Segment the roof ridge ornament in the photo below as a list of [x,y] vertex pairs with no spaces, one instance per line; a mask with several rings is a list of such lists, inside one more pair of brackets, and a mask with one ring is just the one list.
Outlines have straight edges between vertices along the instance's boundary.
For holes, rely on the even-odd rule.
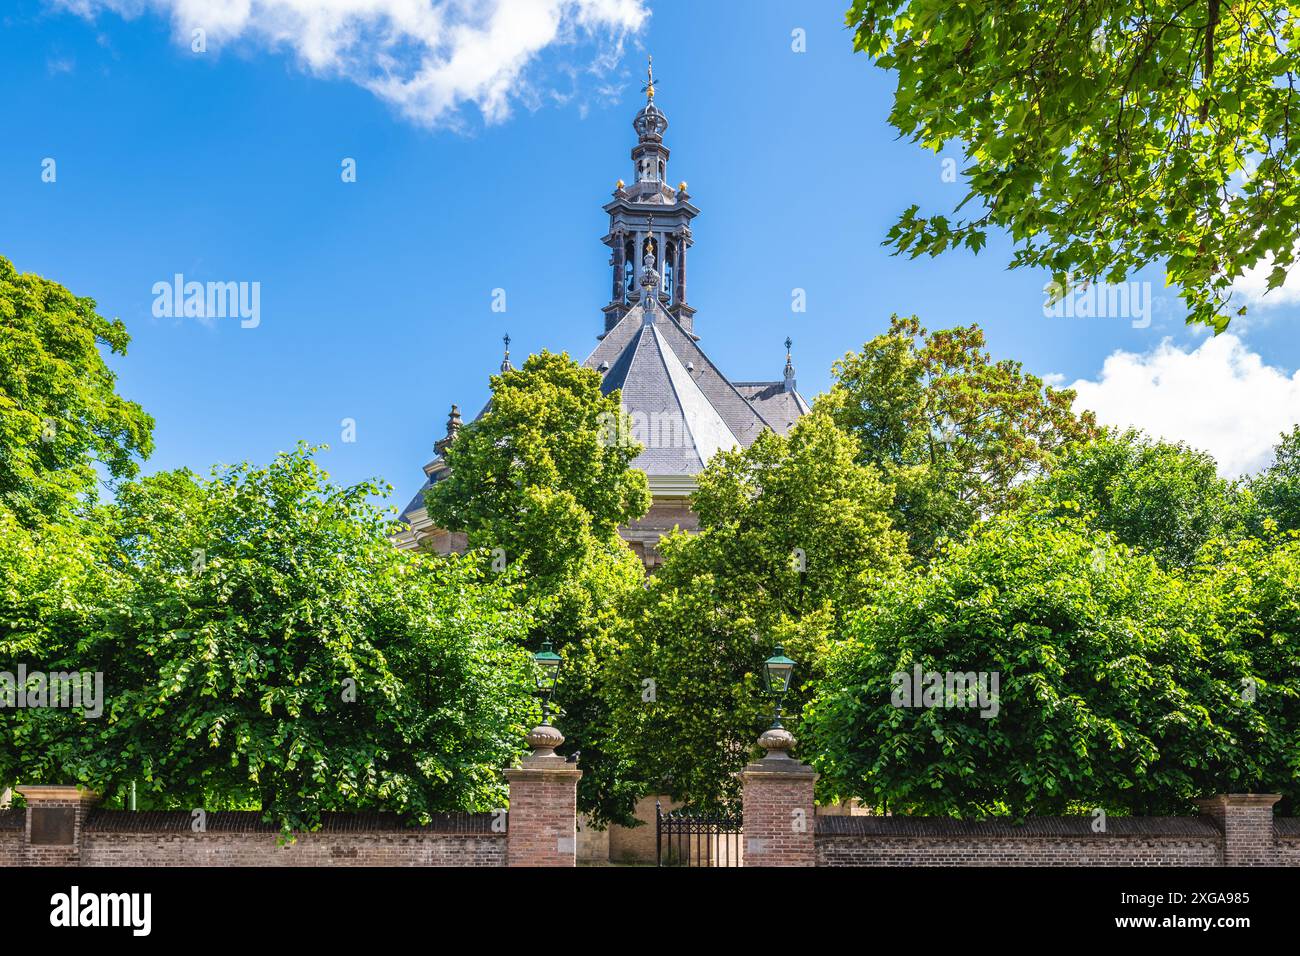
[[435,442],[435,453],[440,456],[444,455],[446,449],[456,438],[463,425],[461,413],[457,404],[452,404],[447,421],[447,429],[445,437]]
[[511,339],[508,333],[503,336],[503,342],[505,347],[503,360],[499,370],[503,373],[514,370],[510,360],[510,353],[509,348]]
[[785,346],[787,350],[786,363],[784,368],[783,385],[783,391],[788,392],[792,392],[796,391],[795,369],[793,365],[791,352],[792,344],[791,338],[788,335],[785,340]]

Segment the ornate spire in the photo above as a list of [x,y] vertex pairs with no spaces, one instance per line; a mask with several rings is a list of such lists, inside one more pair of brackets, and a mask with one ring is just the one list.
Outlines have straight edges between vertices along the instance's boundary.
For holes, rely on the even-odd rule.
[[[688,303],[686,293],[687,251],[693,242],[689,224],[699,211],[690,201],[686,183],[682,181],[675,190],[669,183],[669,150],[663,141],[669,122],[657,102],[661,79],[655,71],[652,58],[648,58],[642,89],[645,98],[632,122],[638,138],[630,152],[634,174],[616,185],[611,201],[603,205],[610,218],[609,230],[601,241],[611,250],[608,264],[612,270],[610,300],[603,308],[606,333],[612,330],[638,300],[644,303],[649,286],[660,310],[674,318],[692,335],[694,310]],[[655,221],[650,242],[646,241],[645,216],[653,210]],[[644,260],[649,250],[653,252],[653,261]]]
[[514,370],[510,360],[510,353],[509,348],[511,340],[509,334],[503,335],[504,351],[504,355],[503,360],[500,366],[500,371],[503,373]]
[[[668,125],[667,119],[655,104],[654,100],[658,81],[653,76],[653,58],[649,56],[646,82],[641,89],[646,95],[646,103],[636,115],[633,123],[641,143],[650,142],[661,144],[663,135]],[[645,177],[638,175],[639,180]]]
[[445,437],[435,443],[435,450],[437,454],[442,455],[447,447],[455,440],[462,425],[462,419],[460,411],[456,404],[452,404],[447,421],[447,429]]
[[791,338],[787,336],[785,343],[787,351],[784,373],[783,390],[786,392],[792,392],[796,391],[795,369],[793,365],[791,352],[792,344]]

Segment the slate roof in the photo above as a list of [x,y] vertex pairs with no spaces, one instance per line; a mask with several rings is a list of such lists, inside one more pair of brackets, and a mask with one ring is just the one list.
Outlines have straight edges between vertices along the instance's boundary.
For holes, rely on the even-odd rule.
[[424,493],[433,483],[426,477],[425,481],[420,487],[406,507],[402,510],[399,516],[401,520],[409,521],[412,514],[424,508],[425,504],[424,499]]
[[749,446],[765,428],[784,434],[809,407],[796,391],[784,392],[783,382],[746,383],[744,389],[732,383],[704,353],[697,340],[653,299],[636,303],[605,337],[583,364],[602,371],[604,394],[620,389],[623,408],[632,418],[633,436],[646,447],[632,464],[652,476],[686,476],[698,474],[717,450]]
[[[695,476],[718,450],[749,446],[765,428],[784,435],[810,407],[797,390],[785,391],[784,381],[732,383],[705,354],[695,339],[656,300],[635,303],[621,320],[607,332],[583,364],[603,373],[602,393],[620,390],[622,406],[631,419],[632,437],[646,447],[631,464],[651,476],[684,477]],[[440,477],[437,458],[426,467],[427,478],[401,515],[406,520],[424,507],[423,493]]]
[[785,435],[798,419],[810,412],[810,407],[797,391],[785,391],[783,382],[735,382],[735,387],[771,425],[778,434]]

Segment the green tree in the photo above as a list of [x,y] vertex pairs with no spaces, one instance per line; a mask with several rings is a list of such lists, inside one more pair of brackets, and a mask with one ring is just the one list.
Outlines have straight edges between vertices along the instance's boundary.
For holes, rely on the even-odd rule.
[[480,418],[461,429],[445,455],[451,473],[425,493],[429,517],[443,529],[467,532],[472,547],[505,549],[508,560],[525,565],[535,586],[545,590],[571,577],[572,566],[588,551],[591,542],[616,542],[618,527],[645,514],[650,500],[645,474],[628,466],[641,450],[635,443],[608,440],[621,414],[619,394],[601,395],[599,373],[576,364],[567,355],[544,352],[528,357],[522,368],[491,377],[491,404]]
[[94,299],[73,296],[64,286],[32,274],[18,274],[10,261],[0,255],[0,504],[14,511],[24,523],[66,515],[80,498],[93,498],[97,482],[96,465],[102,466],[112,480],[127,478],[137,473],[136,457],[151,454],[153,419],[136,404],[116,395],[115,376],[104,362],[100,346],[124,355],[130,339],[121,320],[107,321],[96,313]]
[[[827,676],[805,715],[813,756],[827,792],[886,805],[891,811],[974,817],[1102,809],[1109,812],[1183,813],[1194,798],[1261,779],[1257,742],[1268,735],[1268,726],[1241,706],[1241,682],[1253,674],[1249,657],[1222,627],[1201,586],[1072,519],[1015,514],[993,519],[966,542],[951,547],[923,574],[912,574],[883,591],[878,605],[863,611],[830,656]],[[943,676],[946,705],[947,674],[998,675],[996,707],[914,706],[895,694],[916,669]]]
[[871,339],[858,354],[850,353],[834,364],[835,385],[818,401],[842,427],[857,435],[863,461],[879,467],[896,489],[894,523],[907,533],[912,554],[925,560],[932,556],[942,538],[959,536],[976,521],[1014,506],[1020,499],[1024,481],[1050,467],[1064,451],[1096,434],[1095,418],[1089,411],[1077,416],[1070,410],[1076,393],[1047,387],[1012,360],[994,362],[986,351],[983,332],[976,326],[928,333],[915,316],[904,318],[894,315],[888,332]]
[[613,746],[603,685],[607,664],[618,651],[614,633],[623,599],[643,585],[644,567],[618,535],[618,528],[645,514],[651,501],[645,474],[629,466],[641,447],[625,440],[619,392],[602,395],[600,374],[560,355],[544,352],[529,357],[522,367],[493,377],[491,404],[480,418],[462,428],[445,454],[451,474],[426,492],[427,513],[439,527],[467,533],[470,547],[505,559],[521,573],[520,605],[529,609],[535,621],[526,642],[534,649],[548,639],[564,659],[564,671],[555,698],[563,711],[560,727],[567,739],[562,752],[582,751],[579,805],[598,824],[629,821],[634,797],[625,762]]
[[1118,541],[1150,552],[1166,565],[1191,567],[1200,549],[1213,538],[1241,536],[1246,505],[1235,484],[1219,477],[1213,456],[1186,446],[1153,440],[1132,429],[1124,432],[1112,431],[1090,444],[1073,449],[1055,470],[1032,487],[1032,496],[1047,510],[1061,515],[1081,511],[1093,528],[1113,533]]
[[872,599],[882,575],[897,571],[906,559],[904,536],[892,528],[889,512],[892,491],[873,466],[860,464],[858,442],[819,410],[799,421],[786,438],[766,431],[746,450],[717,453],[701,475],[692,504],[699,516],[698,534],[675,533],[660,541],[664,562],[629,609],[629,635],[611,686],[618,738],[634,761],[644,789],[711,810],[735,805],[740,793],[734,776],[754,750],[755,739],[771,718],[772,704],[761,694],[762,662],[779,642],[801,665],[787,711],[797,715],[808,684],[818,676],[822,651],[849,611]]
[[[16,683],[20,667],[43,674],[68,673],[88,669],[93,672],[95,636],[105,604],[118,599],[128,583],[127,577],[109,566],[111,540],[98,523],[43,523],[29,529],[12,513],[0,507],[0,670]],[[0,710],[0,790],[15,783],[63,783],[75,780],[75,768],[85,767],[93,750],[96,722],[87,720],[84,712],[61,708],[27,709],[19,706],[17,694],[40,690],[36,683],[16,689],[5,682],[0,695],[15,694]]]
[[1296,425],[1289,433],[1283,433],[1281,440],[1274,450],[1274,462],[1265,470],[1247,483],[1258,505],[1258,519],[1270,519],[1276,523],[1278,529],[1285,531],[1300,531],[1300,425]]
[[1270,268],[1268,287],[1280,286],[1296,257],[1295,237],[1300,226],[1300,173],[1290,132],[1300,40],[1296,5],[1278,2],[1244,6],[1212,0],[1149,0],[1145,3],[996,0],[956,4],[943,0],[855,0],[846,16],[858,49],[897,76],[890,123],[936,153],[955,143],[963,152],[969,192],[959,207],[977,199],[976,211],[965,218],[920,215],[915,205],[905,211],[887,239],[900,253],[936,255],[955,246],[979,251],[992,227],[1007,229],[1017,246],[1011,265],[1050,269],[1061,290],[1078,281],[1120,281],[1148,264],[1161,264],[1189,307],[1188,321],[1226,328],[1230,287],[1248,268]]
[[510,597],[510,580],[488,581],[468,561],[437,561],[391,547],[388,518],[368,501],[377,486],[333,487],[305,447],[260,469],[244,464],[218,471],[207,481],[181,470],[122,485],[116,502],[95,514],[112,539],[111,564],[131,584],[105,593],[88,634],[68,635],[50,645],[52,657],[104,674],[108,704],[102,719],[84,721],[79,748],[63,747],[52,767],[35,711],[14,712],[20,745],[9,770],[24,780],[81,782],[110,795],[136,780],[146,804],[186,807],[256,806],[287,828],[313,825],[322,810],[382,809],[422,816],[447,809],[485,810],[505,804],[500,770],[519,754],[526,720],[534,716],[530,662],[519,644],[529,622]]
[[1276,810],[1281,815],[1294,815],[1300,803],[1300,539],[1285,537],[1271,542],[1253,538],[1217,543],[1203,552],[1196,580],[1214,603],[1215,618],[1250,663],[1247,673],[1231,673],[1224,678],[1238,683],[1241,730],[1238,737],[1240,759],[1223,776],[1221,789],[1225,792],[1279,792],[1285,797]]

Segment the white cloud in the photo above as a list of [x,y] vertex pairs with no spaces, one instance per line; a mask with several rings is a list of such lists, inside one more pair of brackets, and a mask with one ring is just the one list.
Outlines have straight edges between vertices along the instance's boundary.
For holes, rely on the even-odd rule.
[[343,77],[377,94],[415,122],[430,126],[454,126],[462,123],[461,108],[472,103],[488,123],[503,121],[515,100],[533,106],[549,96],[523,80],[524,72],[543,50],[556,45],[593,47],[586,72],[601,75],[617,66],[626,37],[640,30],[650,14],[645,0],[50,0],[89,19],[106,10],[129,18],[150,12],[170,17],[177,41],[189,49],[194,29],[205,30],[207,48],[215,52],[241,43],[294,51],[304,68],[318,75]]
[[1070,387],[1078,391],[1076,410],[1093,409],[1102,424],[1137,427],[1163,439],[1183,442],[1214,454],[1222,475],[1232,478],[1267,466],[1280,435],[1300,421],[1300,372],[1291,375],[1266,363],[1237,337],[1226,332],[1186,352],[1168,340],[1146,355],[1117,351],[1106,359],[1098,381],[1078,380]]
[[1267,283],[1274,266],[1269,258],[1246,270],[1233,284],[1232,291],[1234,298],[1251,309],[1266,310],[1300,303],[1300,264],[1288,267],[1286,281],[1278,287],[1268,291]]

